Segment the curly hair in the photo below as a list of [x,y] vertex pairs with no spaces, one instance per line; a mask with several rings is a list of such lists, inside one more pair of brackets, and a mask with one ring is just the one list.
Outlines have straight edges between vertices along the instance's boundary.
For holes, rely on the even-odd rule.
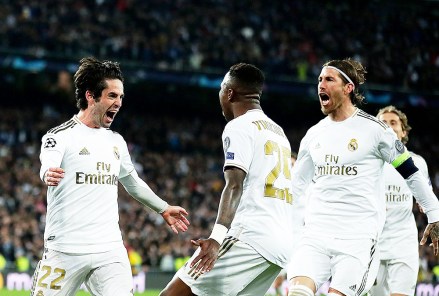
[[75,93],[77,104],[76,104],[79,109],[83,110],[87,109],[88,105],[85,95],[87,90],[92,93],[95,101],[99,101],[102,92],[107,86],[106,79],[118,79],[124,81],[122,73],[118,63],[110,61],[100,61],[93,57],[87,57],[80,60],[78,69],[74,75]]
[[[351,101],[354,105],[358,105],[362,104],[365,98],[358,90],[359,85],[363,84],[366,80],[365,75],[367,72],[365,68],[361,63],[350,58],[347,58],[342,60],[332,60],[325,63],[322,67],[328,66],[332,66],[337,68],[344,72],[352,81],[354,83],[355,89],[350,93],[350,97]],[[345,83],[345,84],[349,83],[348,80],[339,73],[340,77]]]

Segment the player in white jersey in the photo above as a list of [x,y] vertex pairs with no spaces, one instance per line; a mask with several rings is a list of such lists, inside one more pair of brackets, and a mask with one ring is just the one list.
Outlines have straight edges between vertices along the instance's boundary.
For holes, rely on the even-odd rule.
[[118,183],[122,184],[130,195],[146,206],[159,213],[175,233],[187,230],[186,210],[177,206],[170,206],[153,192],[146,183],[139,178],[135,170],[125,141],[121,135],[110,130],[110,126],[121,107],[124,94],[122,73],[118,64],[110,61],[99,61],[93,58],[83,58],[74,76],[79,113],[63,124],[50,130],[43,136],[40,156],[41,164],[40,177],[47,186],[47,213],[44,237],[45,249],[43,256],[36,269],[31,295],[74,295],[84,282],[93,295],[110,295],[125,296],[133,294],[132,275],[127,253],[122,240],[119,224],[117,197]]
[[222,136],[225,159],[224,168],[225,185],[221,197],[217,218],[210,238],[193,241],[199,247],[187,264],[178,271],[172,280],[162,292],[160,296],[211,295],[264,295],[289,258],[289,246],[292,242],[291,228],[293,221],[290,172],[291,166],[290,158],[291,152],[290,144],[282,128],[268,117],[261,109],[260,102],[265,75],[256,67],[250,64],[240,63],[231,67],[222,81],[219,96],[223,114],[228,122]]
[[359,62],[349,59],[332,61],[325,63],[319,76],[318,91],[322,112],[327,116],[317,124],[310,128],[301,142],[297,160],[292,172],[293,188],[293,197],[304,195],[308,185],[313,184],[307,200],[303,237],[292,256],[288,277],[290,281],[289,295],[313,295],[322,284],[331,279],[328,295],[362,295],[368,291],[366,286],[368,270],[374,255],[377,236],[381,232],[385,209],[382,172],[385,162],[391,163],[404,178],[426,213],[430,224],[426,228],[421,243],[425,243],[429,236],[432,240],[436,255],[438,250],[439,224],[439,202],[429,186],[428,181],[418,170],[404,145],[396,136],[392,129],[374,117],[356,107],[364,98],[358,91],[358,86],[365,81],[365,69]]
[[[378,274],[375,284],[370,291],[370,295],[376,296],[387,295],[397,296],[414,295],[416,284],[419,266],[418,232],[414,216],[412,211],[413,205],[413,195],[405,181],[397,171],[390,165],[386,164],[384,168],[385,194],[387,206],[385,223],[383,231],[379,237],[378,244],[380,262]],[[400,110],[392,106],[387,106],[379,110],[377,117],[391,127],[399,138],[405,145],[408,141],[408,135],[411,128],[408,123],[407,116]],[[415,164],[429,181],[428,168],[426,162],[422,157],[411,152],[411,156]]]

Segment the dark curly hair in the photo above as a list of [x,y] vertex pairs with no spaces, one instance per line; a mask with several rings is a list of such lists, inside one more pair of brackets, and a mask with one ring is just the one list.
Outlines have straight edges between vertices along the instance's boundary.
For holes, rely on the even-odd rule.
[[[323,67],[328,66],[332,66],[337,68],[344,72],[352,81],[354,83],[355,89],[350,93],[350,97],[351,101],[354,105],[358,105],[362,104],[365,98],[359,91],[359,86],[365,82],[365,75],[367,72],[363,65],[360,62],[347,58],[342,60],[332,60],[324,64]],[[346,83],[349,83],[348,80],[339,73],[340,78]]]
[[95,100],[98,101],[103,91],[107,86],[106,79],[118,79],[124,81],[122,73],[118,63],[110,61],[100,61],[93,57],[87,57],[80,60],[78,69],[74,75],[75,91],[75,95],[77,103],[77,107],[82,110],[87,109],[88,105],[85,95],[87,90],[91,92]]

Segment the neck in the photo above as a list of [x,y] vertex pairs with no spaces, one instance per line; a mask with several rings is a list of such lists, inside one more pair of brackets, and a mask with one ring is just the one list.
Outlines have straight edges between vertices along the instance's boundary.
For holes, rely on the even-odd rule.
[[78,112],[77,116],[80,121],[85,125],[88,127],[93,128],[100,128],[100,126],[94,123],[92,114],[91,113],[88,109],[90,108],[83,110],[82,109]]
[[350,117],[354,114],[357,109],[357,107],[351,104],[338,108],[332,112],[328,115],[331,119],[332,120],[338,122],[343,121]]
[[262,109],[259,103],[251,103],[249,104],[248,102],[237,105],[233,113],[234,113],[234,118],[235,118],[244,114],[248,111],[251,110],[262,110]]

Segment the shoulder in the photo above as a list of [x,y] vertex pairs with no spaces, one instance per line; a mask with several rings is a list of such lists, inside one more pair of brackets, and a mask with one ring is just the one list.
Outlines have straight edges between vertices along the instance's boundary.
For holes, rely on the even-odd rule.
[[253,120],[253,116],[251,116],[247,113],[230,120],[227,124],[226,123],[225,130],[235,129],[239,129],[239,130],[248,128]]
[[74,118],[71,119],[63,123],[62,124],[52,128],[47,131],[47,134],[51,134],[54,135],[59,134],[57,135],[62,134],[69,131],[73,128],[78,125],[79,122]]
[[411,151],[409,151],[410,155],[413,159],[416,165],[420,164],[421,165],[427,166],[427,164],[424,158],[418,154],[415,153]]
[[383,131],[389,128],[384,122],[364,111],[360,109],[359,109],[356,115],[355,116],[356,119],[362,123],[360,124],[365,124],[370,127],[378,129]]
[[122,143],[123,145],[127,145],[125,140],[121,134],[116,131],[114,131],[110,129],[105,129],[106,137],[110,138],[114,141],[119,142],[117,143]]
[[309,128],[306,133],[304,137],[305,138],[313,138],[315,135],[320,133],[320,131],[325,130],[327,126],[331,124],[332,123],[328,116],[322,119],[317,123]]

